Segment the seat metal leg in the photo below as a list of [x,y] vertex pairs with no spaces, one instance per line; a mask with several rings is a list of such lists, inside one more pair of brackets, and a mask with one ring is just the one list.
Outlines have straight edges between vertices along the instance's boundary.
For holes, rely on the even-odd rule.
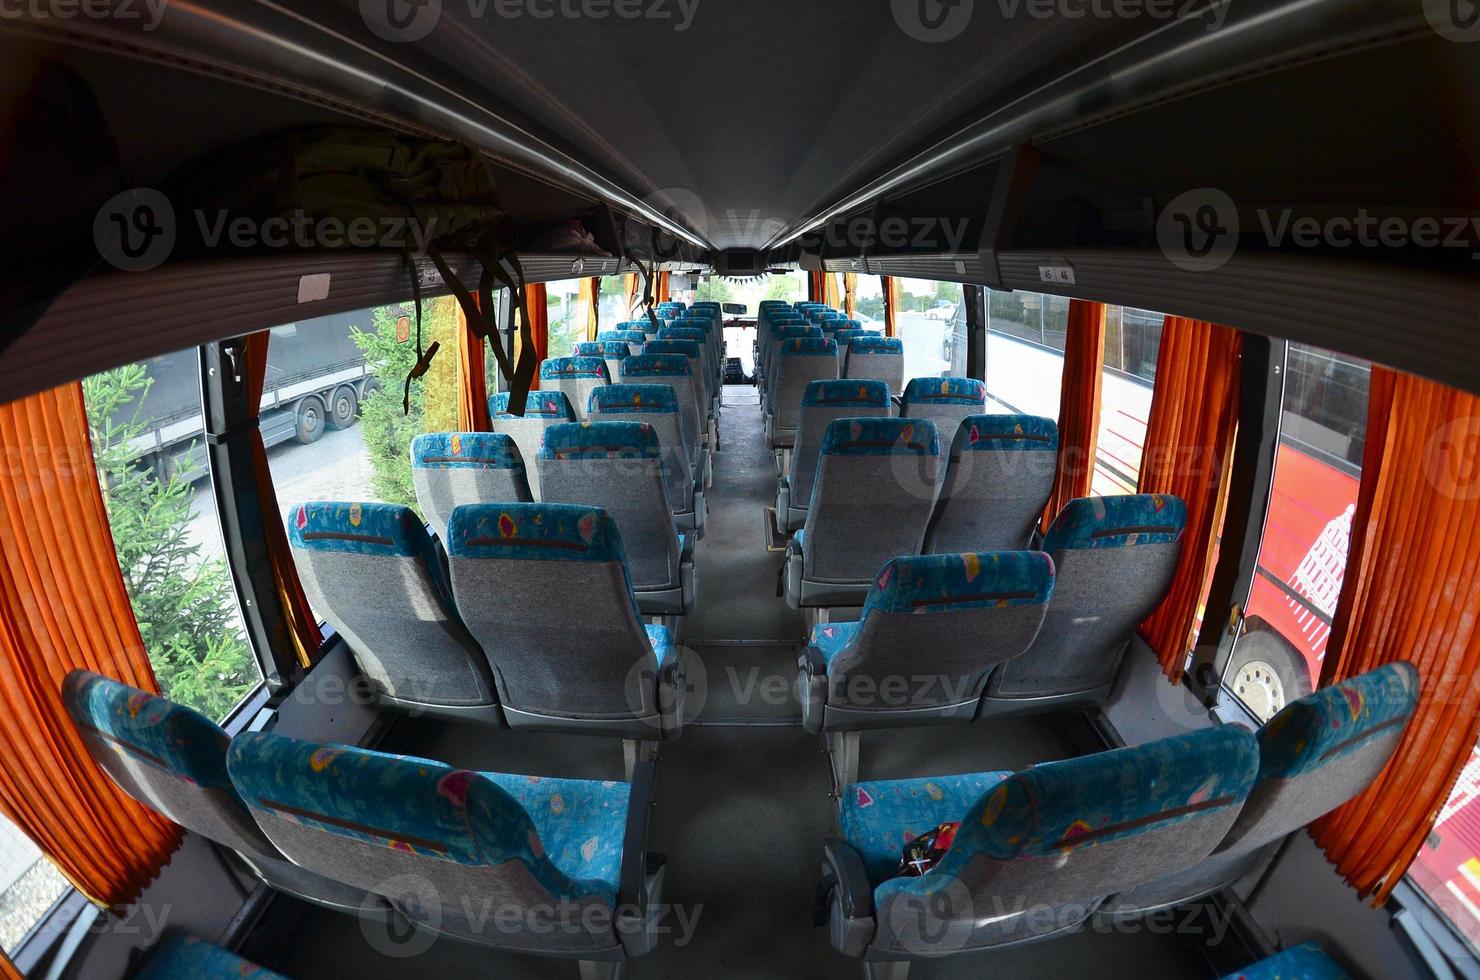
[[620,980],[624,974],[622,961],[579,961],[580,980]]
[[623,739],[624,770],[626,781],[631,782],[636,765],[640,762],[656,761],[659,749],[659,743],[655,741],[635,739]]
[[845,789],[857,781],[859,767],[860,731],[845,731],[843,732],[828,732],[827,737],[827,746],[833,778],[835,796],[840,800]]

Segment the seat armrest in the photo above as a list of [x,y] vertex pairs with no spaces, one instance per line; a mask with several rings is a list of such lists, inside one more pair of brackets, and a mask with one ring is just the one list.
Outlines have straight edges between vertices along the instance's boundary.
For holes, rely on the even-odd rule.
[[650,949],[651,938],[648,880],[651,874],[648,846],[649,831],[655,793],[656,765],[653,761],[639,761],[633,769],[625,830],[617,900],[618,915],[615,924],[620,940],[633,956]]
[[666,740],[676,738],[682,730],[687,689],[687,682],[681,648],[675,647],[672,655],[659,666],[656,695],[658,700],[662,738]]
[[799,681],[803,729],[812,734],[820,733],[823,726],[827,688],[827,665],[819,650],[809,643],[804,645],[798,659]]
[[860,857],[850,844],[838,838],[824,840],[823,871],[825,885],[830,884],[830,894],[827,898],[828,922],[831,943],[841,952],[848,956],[861,957],[875,934],[873,891]]

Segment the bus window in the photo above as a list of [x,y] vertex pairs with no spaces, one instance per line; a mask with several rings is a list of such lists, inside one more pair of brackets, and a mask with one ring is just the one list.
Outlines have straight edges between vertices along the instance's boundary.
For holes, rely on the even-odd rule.
[[1069,306],[1069,299],[1038,293],[993,291],[988,291],[988,329],[986,378],[989,412],[1037,415],[1057,420],[1059,416],[1064,344]]
[[[965,374],[966,351],[964,321],[963,287],[957,283],[919,279],[901,278],[900,283],[900,308],[896,313],[896,334],[903,341],[906,381],[916,377],[933,377]],[[865,328],[882,328],[882,322],[875,324],[860,316]]]
[[627,276],[608,276],[600,279],[598,297],[598,324],[600,330],[613,329],[616,324],[631,319],[635,312],[630,305],[627,280]]
[[1260,720],[1266,720],[1291,700],[1311,691],[1318,680],[1345,569],[1352,521],[1358,492],[1370,366],[1362,361],[1292,342],[1289,346],[1273,485],[1254,581],[1245,607],[1244,628],[1222,677],[1225,688]]
[[1100,426],[1097,438],[1096,467],[1091,491],[1097,495],[1129,494],[1137,492],[1164,316],[1157,312],[1109,305],[1106,312],[1106,321]]
[[0,950],[12,957],[25,938],[56,903],[70,891],[70,885],[65,878],[21,830],[7,819],[0,815]]
[[588,303],[581,296],[582,279],[568,279],[546,283],[548,335],[548,346],[544,356],[548,358],[566,357],[573,355],[577,344],[588,340]]
[[93,452],[119,565],[146,650],[163,694],[220,722],[261,682],[261,671],[250,647],[226,559],[205,452],[198,352],[191,349],[122,366],[82,380]]

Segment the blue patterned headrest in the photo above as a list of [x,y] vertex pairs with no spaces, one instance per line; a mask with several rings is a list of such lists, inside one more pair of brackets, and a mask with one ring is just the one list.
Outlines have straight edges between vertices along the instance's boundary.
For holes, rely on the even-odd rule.
[[818,327],[809,325],[798,324],[779,326],[775,332],[775,337],[782,342],[798,339],[815,339],[820,340],[824,339],[822,330]]
[[467,433],[427,433],[414,438],[411,446],[412,468],[469,468],[501,470],[525,469],[518,449],[512,438],[503,433],[471,432]]
[[584,504],[508,503],[463,505],[455,508],[449,520],[447,551],[452,557],[612,562],[626,562],[625,552],[614,521],[605,510]]
[[948,404],[985,406],[986,386],[981,380],[958,377],[916,377],[907,382],[902,401],[905,405],[920,404],[933,405]]
[[227,757],[231,777],[250,806],[281,814],[298,823],[398,851],[465,865],[490,866],[514,860],[524,864],[538,883],[555,895],[584,897],[609,893],[609,887],[593,881],[573,881],[551,863],[528,814],[514,798],[486,776],[431,760],[392,755],[348,746],[318,744],[271,733],[249,732],[234,738]]
[[1077,498],[1066,504],[1055,519],[1044,539],[1043,549],[1049,553],[1069,549],[1110,548],[1137,545],[1171,543],[1179,540],[1186,523],[1186,505],[1180,498],[1170,495],[1140,494]]
[[676,354],[660,354],[647,353],[628,357],[622,362],[620,370],[623,379],[631,377],[657,377],[677,375],[691,375],[692,371],[687,356]]
[[840,319],[844,319],[843,314],[835,310],[828,308],[817,309],[808,309],[805,313],[809,320],[816,322],[823,320]]
[[854,335],[849,338],[850,356],[863,355],[903,355],[903,341],[895,337],[886,337],[876,333],[865,331],[848,331]]
[[650,341],[645,348],[645,353],[656,355],[675,355],[690,358],[702,358],[701,345],[691,340],[661,340]]
[[[529,391],[523,418],[557,419],[575,421],[575,413],[567,395],[561,391],[552,389]],[[507,417],[510,393],[502,392],[490,396],[489,403],[490,415],[494,417]]]
[[829,356],[836,357],[839,348],[835,341],[818,337],[802,337],[784,340],[779,351],[781,356]]
[[575,345],[575,354],[579,357],[611,357],[624,358],[630,355],[630,344],[625,341],[600,340],[592,342],[580,342]]
[[969,416],[963,420],[953,440],[952,452],[973,451],[1058,451],[1057,423],[1052,419],[1028,415],[986,414]]
[[609,381],[608,371],[604,360],[596,357],[564,357],[543,360],[540,367],[540,380],[556,380],[587,379]]
[[822,325],[825,332],[832,333],[847,330],[862,330],[863,326],[861,321],[854,319],[838,318],[824,320]]
[[959,873],[978,851],[998,859],[1065,856],[1077,848],[1135,836],[1241,804],[1252,787],[1258,764],[1258,749],[1253,734],[1240,726],[1224,725],[1137,746],[1033,766],[1013,774],[979,799],[962,819],[961,829],[942,863],[933,872]]
[[402,505],[366,502],[307,502],[290,511],[287,522],[290,542],[293,547],[313,551],[347,552],[388,557],[425,557],[431,541],[423,523],[410,508]]
[[646,319],[623,321],[616,325],[615,330],[620,331],[643,333],[645,338],[647,333],[656,329],[650,321]]
[[1335,758],[1362,747],[1372,737],[1388,733],[1405,725],[1416,707],[1420,688],[1418,671],[1408,662],[1396,662],[1322,689],[1288,704],[1257,732],[1261,751],[1260,778],[1297,776],[1310,771]]
[[944,554],[896,557],[885,564],[871,585],[862,615],[865,620],[871,611],[922,614],[1022,605],[1042,605],[1050,600],[1055,580],[1054,565],[1048,554],[1030,551],[1004,551],[975,554]]
[[660,339],[666,339],[670,336],[676,339],[685,339],[702,340],[707,338],[713,322],[707,319],[685,318],[674,321],[659,333]]
[[833,337],[840,346],[849,345],[855,340],[871,336],[881,337],[883,336],[871,331],[867,331],[859,329],[852,329],[850,330],[841,330],[836,332]]
[[589,405],[591,411],[597,413],[677,413],[679,409],[676,394],[671,385],[645,384],[615,384],[594,389],[591,395]]
[[886,382],[878,380],[846,379],[827,379],[808,382],[800,405],[804,408],[813,407],[836,408],[850,407],[867,408],[881,408],[890,406],[888,386]]
[[538,457],[543,460],[566,460],[660,458],[659,443],[656,430],[646,422],[618,421],[589,421],[580,423],[562,423],[546,429]]
[[936,455],[939,451],[937,427],[931,420],[905,418],[866,417],[834,419],[825,432],[820,453],[824,455]]
[[63,680],[62,700],[74,722],[120,751],[128,753],[132,761],[142,761],[202,787],[226,790],[236,795],[226,770],[225,755],[229,740],[224,731],[201,714],[166,699],[87,670],[74,670]]
[[647,336],[642,330],[626,329],[601,330],[597,335],[597,342],[624,342],[630,344],[644,344],[647,340]]

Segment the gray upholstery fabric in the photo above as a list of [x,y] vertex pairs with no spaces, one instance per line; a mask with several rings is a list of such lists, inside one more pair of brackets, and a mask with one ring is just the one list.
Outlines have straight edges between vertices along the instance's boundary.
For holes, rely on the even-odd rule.
[[1056,568],[1055,588],[1043,628],[1028,652],[996,669],[988,684],[988,696],[1031,697],[1092,690],[1113,681],[1123,653],[1137,626],[1155,609],[1167,591],[1180,556],[1181,542],[1106,548],[1060,550],[1051,554]]
[[913,934],[958,936],[966,949],[990,946],[1047,935],[1080,921],[1107,895],[1180,870],[1206,856],[1223,836],[1237,813],[1237,807],[1225,807],[1131,836],[1079,847],[1064,855],[1020,857],[1002,862],[977,853],[960,877],[967,890],[958,900],[969,907],[952,910],[957,917],[968,917],[974,923],[968,933],[962,925],[939,921],[908,896],[889,896],[875,914],[880,929],[873,945],[909,951]]
[[855,643],[835,657],[828,666],[829,704],[859,709],[885,711],[950,705],[980,697],[990,668],[1025,651],[1039,631],[1048,607],[1046,603],[974,609],[919,615],[871,610]]
[[800,411],[800,405],[807,386],[811,381],[838,377],[838,361],[836,357],[811,354],[791,355],[783,352],[778,354],[775,380],[769,410],[773,417],[773,445],[792,445]]
[[858,456],[822,455],[820,459],[804,536],[803,575],[808,580],[830,583],[867,583],[886,561],[899,555],[917,555],[932,508],[938,479],[939,456],[894,455]]
[[924,553],[956,553],[1022,549],[1029,546],[1033,530],[1043,512],[1056,475],[1057,453],[1037,451],[969,451],[953,452],[947,464],[942,490],[926,533]]
[[691,469],[697,466],[699,458],[699,448],[703,441],[707,424],[707,405],[701,408],[700,395],[691,376],[683,375],[641,375],[635,377],[623,374],[623,383],[652,384],[666,384],[673,388],[681,413],[682,430],[684,434],[684,446],[688,453]]
[[695,485],[692,466],[683,447],[682,414],[671,412],[642,412],[600,411],[589,416],[592,421],[625,421],[650,424],[656,431],[662,456],[664,484],[670,508],[673,514],[693,512]]
[[389,557],[348,552],[294,549],[294,555],[304,591],[312,607],[344,637],[365,677],[386,695],[423,704],[469,705],[494,703],[494,687],[482,651],[440,597],[423,560],[415,557]]
[[532,501],[534,497],[527,475],[528,463],[520,470],[467,467],[433,467],[413,466],[412,473],[415,493],[423,514],[439,536],[445,538],[448,520],[453,509],[459,505],[486,502]]
[[[888,384],[891,395],[897,396],[902,392],[904,385],[904,358],[902,354],[870,354],[853,357],[851,353],[842,355],[844,360],[842,376],[851,379],[867,379],[882,380]],[[949,435],[942,429],[942,443],[948,441]]]
[[469,865],[393,848],[319,828],[271,810],[254,806],[253,812],[263,829],[291,860],[311,870],[384,896],[411,921],[459,938],[488,945],[555,951],[587,951],[617,944],[606,902],[599,897],[569,904],[561,920],[579,926],[585,905],[591,904],[590,921],[607,923],[605,932],[562,927],[532,931],[525,913],[533,907],[559,911],[563,904],[536,880],[521,861],[510,861],[495,865]]
[[545,430],[552,425],[563,424],[568,421],[563,418],[548,417],[538,418],[496,417],[491,420],[490,431],[509,435],[514,441],[525,464],[526,477],[534,500],[542,500],[538,469],[534,464],[541,446]]
[[[609,381],[592,378],[560,378],[555,380],[545,379],[541,381],[541,387],[553,387],[565,393],[569,399],[576,415],[577,421],[587,420],[591,392],[597,388],[606,385]],[[526,460],[534,457],[525,455]]]
[[790,490],[790,506],[797,508],[807,507],[812,495],[821,445],[828,426],[834,419],[860,417],[886,417],[892,412],[888,407],[874,408],[823,406],[801,406],[798,411],[798,427],[788,475]]
[[946,452],[952,446],[961,422],[968,417],[984,413],[986,408],[982,405],[969,405],[926,402],[924,403],[907,403],[900,408],[900,415],[906,417],[926,419],[933,421],[937,426],[942,451]]
[[1117,894],[1105,907],[1107,912],[1124,914],[1153,910],[1194,900],[1229,886],[1258,866],[1273,847],[1265,847],[1232,854],[1215,854],[1190,867]]
[[636,615],[625,573],[617,563],[465,558],[450,558],[453,589],[470,632],[483,641],[493,666],[502,703],[517,710],[562,717],[617,719],[655,715],[657,658]]
[[679,588],[681,584],[679,542],[665,490],[662,459],[648,458],[542,459],[538,460],[545,502],[575,504],[603,508],[613,517],[626,549],[633,590],[649,591]]

